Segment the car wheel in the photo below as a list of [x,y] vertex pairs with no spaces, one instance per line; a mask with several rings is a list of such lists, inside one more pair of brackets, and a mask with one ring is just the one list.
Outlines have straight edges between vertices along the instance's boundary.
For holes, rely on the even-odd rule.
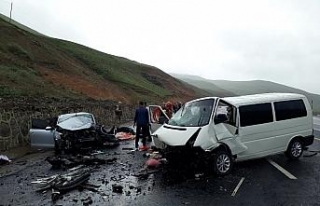
[[216,175],[221,176],[228,175],[231,171],[233,167],[233,159],[230,153],[226,151],[222,150],[218,150],[213,156],[213,170]]
[[285,153],[288,158],[292,160],[294,160],[298,159],[302,156],[303,152],[303,145],[301,141],[302,140],[300,140],[296,138],[297,139],[294,139],[290,142],[286,152]]

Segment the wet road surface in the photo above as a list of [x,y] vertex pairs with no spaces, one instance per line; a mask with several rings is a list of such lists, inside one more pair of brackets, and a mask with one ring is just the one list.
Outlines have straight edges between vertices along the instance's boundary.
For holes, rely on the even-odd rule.
[[[33,153],[13,161],[11,165],[5,165],[0,168],[0,205],[131,205],[320,205],[320,154],[316,153],[320,150],[320,133],[317,129],[315,133],[316,137],[314,144],[309,147],[312,152],[305,152],[303,157],[297,161],[290,161],[282,154],[269,157],[271,158],[236,163],[233,172],[225,177],[217,177],[213,175],[205,175],[200,171],[195,172],[192,168],[185,169],[161,167],[158,171],[148,169],[149,175],[140,176],[145,172],[145,152],[138,151],[132,152],[127,148],[133,148],[133,141],[121,142],[119,147],[105,150],[105,154],[97,155],[103,158],[114,158],[118,160],[113,164],[106,164],[94,166],[88,183],[99,186],[96,191],[74,189],[64,194],[53,204],[50,191],[43,193],[35,192],[36,186],[30,183],[39,178],[64,173],[62,169],[52,169],[51,165],[44,159],[54,153],[50,151]],[[123,188],[121,192],[114,192],[112,188],[114,184],[119,185]],[[270,163],[270,161],[279,165],[284,170],[280,170]],[[287,172],[297,179],[290,179],[285,173]]]

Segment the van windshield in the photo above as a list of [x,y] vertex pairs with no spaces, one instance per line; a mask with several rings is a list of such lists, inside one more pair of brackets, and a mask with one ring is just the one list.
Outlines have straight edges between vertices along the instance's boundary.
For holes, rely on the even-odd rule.
[[169,121],[168,124],[174,126],[192,127],[199,126],[203,126],[208,124],[210,120],[214,104],[214,99],[207,99],[205,100],[201,100],[187,103],[179,110],[172,117]]

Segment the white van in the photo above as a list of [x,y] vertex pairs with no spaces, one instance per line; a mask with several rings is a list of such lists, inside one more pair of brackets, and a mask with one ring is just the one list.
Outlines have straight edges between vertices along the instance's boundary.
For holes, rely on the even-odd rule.
[[291,159],[297,159],[301,157],[303,150],[307,146],[312,144],[314,140],[312,110],[306,97],[300,94],[286,93],[267,93],[261,94],[222,98],[214,97],[209,97],[198,99],[185,103],[183,107],[167,122],[157,129],[157,124],[154,120],[152,112],[156,106],[149,107],[153,142],[155,146],[163,150],[170,162],[170,157],[175,157],[179,154],[195,152],[199,158],[204,158],[211,166],[214,172],[218,175],[225,175],[230,173],[234,161],[239,161],[259,158],[284,152]]

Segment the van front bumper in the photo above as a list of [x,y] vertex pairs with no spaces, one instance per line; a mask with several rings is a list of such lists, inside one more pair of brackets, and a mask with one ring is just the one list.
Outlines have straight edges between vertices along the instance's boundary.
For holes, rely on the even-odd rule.
[[312,144],[313,144],[314,140],[314,135],[308,135],[310,136],[305,136],[303,139],[304,146],[308,146]]
[[194,158],[195,157],[202,160],[206,152],[199,147],[195,147],[177,146],[167,146],[162,152],[165,158],[172,160],[181,160],[181,158],[185,159],[189,159],[190,157],[190,160]]

